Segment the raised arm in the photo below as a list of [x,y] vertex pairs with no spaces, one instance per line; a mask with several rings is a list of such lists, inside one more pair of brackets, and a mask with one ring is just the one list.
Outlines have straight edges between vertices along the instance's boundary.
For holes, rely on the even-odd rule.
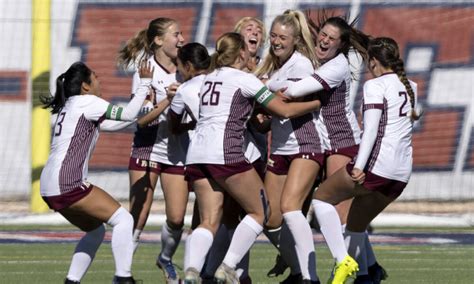
[[122,107],[110,104],[105,114],[105,119],[117,120],[124,121],[133,121],[137,116],[145,99],[150,87],[151,83],[151,79],[153,75],[154,70],[148,62],[142,62],[139,68],[140,76],[140,84],[135,95],[126,107]]

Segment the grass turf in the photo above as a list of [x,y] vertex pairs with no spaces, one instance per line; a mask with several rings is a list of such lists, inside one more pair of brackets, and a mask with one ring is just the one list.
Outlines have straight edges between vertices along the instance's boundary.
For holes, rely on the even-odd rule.
[[[374,247],[378,260],[388,270],[389,277],[385,283],[471,283],[474,278],[474,246],[461,245],[379,245]],[[76,243],[25,243],[23,244],[0,244],[0,283],[62,283],[67,271],[74,248]],[[161,273],[154,264],[156,255],[159,250],[159,244],[144,243],[140,246],[135,256],[133,267],[133,272],[136,279],[142,279],[144,283],[165,283]],[[277,283],[285,278],[285,275],[278,278],[266,278],[266,272],[273,266],[276,253],[275,249],[268,243],[256,243],[251,251],[251,265],[250,274],[254,283]],[[87,274],[83,279],[82,283],[110,283],[114,272],[114,264],[109,243],[104,243],[99,250],[95,259]],[[323,284],[328,277],[333,263],[326,245],[317,245],[317,256],[318,272]],[[175,258],[176,264],[181,267],[183,262],[183,244],[178,249]]]

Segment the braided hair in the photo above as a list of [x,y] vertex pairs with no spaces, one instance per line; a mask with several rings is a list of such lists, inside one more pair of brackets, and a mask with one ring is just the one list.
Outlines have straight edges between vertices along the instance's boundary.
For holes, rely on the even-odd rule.
[[377,59],[384,67],[392,69],[397,75],[399,79],[403,84],[407,91],[409,96],[412,109],[411,112],[411,119],[414,121],[418,120],[421,116],[415,109],[415,94],[413,89],[409,82],[405,72],[404,63],[400,56],[399,48],[395,40],[391,38],[385,37],[379,37],[371,40],[368,47],[368,57]]

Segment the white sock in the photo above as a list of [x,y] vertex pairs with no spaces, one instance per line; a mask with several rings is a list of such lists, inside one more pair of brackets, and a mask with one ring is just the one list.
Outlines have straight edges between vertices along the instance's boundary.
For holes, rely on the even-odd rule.
[[186,237],[185,241],[184,254],[184,260],[183,265],[185,270],[190,267],[189,265],[190,255],[191,249],[190,248],[191,236],[192,234],[190,230]]
[[301,273],[301,271],[298,260],[297,253],[295,247],[295,241],[291,232],[288,227],[285,221],[281,228],[280,240],[280,244],[279,248],[281,255],[290,268],[292,276]]
[[280,245],[280,241],[281,225],[280,227],[273,229],[265,229],[263,232],[265,235],[274,246],[275,246],[278,250]]
[[229,231],[226,226],[222,224],[219,228],[217,232],[207,257],[203,275],[213,277],[215,272],[219,266],[222,262],[229,247],[231,238],[229,235]]
[[132,215],[124,208],[120,206],[106,223],[113,227],[111,244],[115,265],[115,275],[122,277],[131,277],[131,269],[133,254],[133,225],[134,223]]
[[142,232],[142,230],[136,229],[133,232],[133,237],[134,253],[135,253],[138,247],[139,243],[140,236]]
[[308,280],[315,281],[318,279],[316,273],[316,261],[313,237],[312,231],[306,218],[300,209],[295,211],[287,212],[283,214],[284,219],[288,227],[291,232],[295,242],[295,247],[302,276],[303,280]]
[[315,215],[317,219],[320,226],[320,229],[331,252],[333,256],[336,260],[338,264],[348,255],[342,231],[342,227],[336,208],[332,205],[321,200],[313,199],[312,203]]
[[360,275],[368,275],[367,264],[367,260],[365,252],[365,239],[366,235],[365,232],[352,232],[346,229],[345,236],[345,240],[348,250],[349,255],[355,259],[359,265],[359,270],[357,274]]
[[365,233],[365,249],[367,260],[367,266],[369,267],[375,264],[376,262],[376,258],[374,253],[373,248],[369,240],[368,232],[366,230]]
[[162,227],[161,236],[162,249],[160,254],[163,259],[167,260],[171,260],[178,247],[180,243],[183,230],[182,228],[180,229],[171,229],[166,222],[165,223]]
[[237,264],[240,262],[243,257],[249,250],[254,243],[256,239],[263,229],[263,227],[250,216],[246,215],[236,228],[228,250],[223,261],[227,265],[233,269],[235,269]]
[[77,245],[72,259],[67,277],[69,280],[76,281],[81,281],[82,277],[84,276],[93,260],[98,249],[103,240],[105,233],[105,227],[102,225],[95,229],[86,233],[81,239]]
[[198,271],[202,270],[206,257],[213,242],[214,238],[212,232],[202,227],[197,227],[188,238],[190,238],[185,255],[189,260],[185,260],[185,265],[186,263],[185,269],[192,267]]

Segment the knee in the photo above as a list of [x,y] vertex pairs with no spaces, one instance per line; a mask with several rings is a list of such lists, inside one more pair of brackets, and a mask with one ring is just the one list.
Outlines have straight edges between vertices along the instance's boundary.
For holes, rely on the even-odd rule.
[[280,208],[281,211],[280,214],[284,214],[284,213],[293,211],[297,210],[301,210],[301,206],[299,209],[297,205],[296,205],[290,200],[286,199],[282,199],[281,201]]
[[169,228],[173,230],[181,230],[184,226],[184,220],[181,218],[167,218],[166,223]]
[[278,212],[271,211],[265,226],[270,229],[275,229],[280,227],[282,223],[282,217],[281,212],[278,211]]
[[131,214],[124,208],[123,207],[119,207],[113,214],[107,222],[107,224],[108,224],[113,227],[119,225],[126,227],[128,227],[133,228],[134,220]]

